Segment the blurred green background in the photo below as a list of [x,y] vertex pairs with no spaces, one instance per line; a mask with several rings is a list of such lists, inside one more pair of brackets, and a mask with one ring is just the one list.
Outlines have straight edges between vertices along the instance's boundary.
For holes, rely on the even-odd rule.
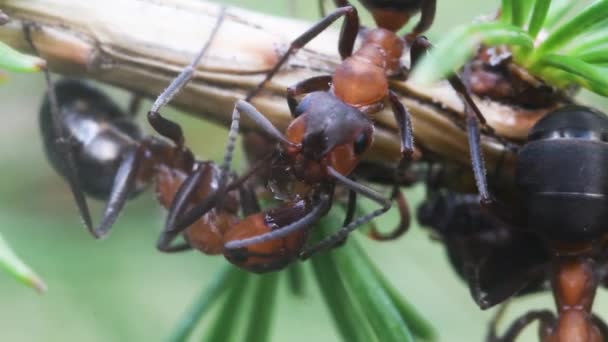
[[[222,257],[207,257],[195,252],[164,256],[153,247],[164,216],[150,192],[129,203],[108,239],[95,242],[81,224],[67,187],[46,162],[38,132],[37,112],[44,90],[42,75],[11,75],[10,81],[1,87],[0,97],[4,120],[0,129],[0,159],[2,163],[0,182],[0,230],[16,250],[47,282],[50,291],[41,296],[0,272],[0,341],[161,341],[167,337],[178,319],[194,298],[209,282],[220,264],[225,263]],[[437,328],[443,341],[482,341],[491,312],[482,312],[475,306],[467,290],[448,265],[441,246],[431,241],[426,232],[414,226],[405,237],[394,243],[363,242],[368,252],[393,283]],[[282,285],[273,334],[273,341],[334,341],[338,339],[329,315],[310,276],[307,299],[295,299],[288,295]],[[171,117],[179,117],[186,132],[188,143],[202,158],[219,159],[225,136],[225,129],[172,112]],[[469,21],[496,8],[498,1],[445,1],[440,1],[436,23],[430,37],[436,37],[452,25]],[[290,10],[288,0],[225,0],[224,2],[269,13],[295,16],[310,20],[317,18],[316,0],[291,0],[295,10]],[[552,298],[548,294],[522,299],[510,307],[506,322],[531,307],[552,307]],[[602,290],[596,302],[596,312],[608,318],[608,303]],[[392,226],[397,217],[392,213],[380,219],[380,225]],[[414,203],[420,198],[421,188],[409,190],[409,198]],[[127,94],[118,90],[111,90],[122,104],[127,104]],[[528,329],[525,340],[533,340],[535,329]]]

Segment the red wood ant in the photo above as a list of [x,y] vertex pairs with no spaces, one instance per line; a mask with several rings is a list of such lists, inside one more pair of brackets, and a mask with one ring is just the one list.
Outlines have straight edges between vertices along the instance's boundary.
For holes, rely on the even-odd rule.
[[[434,20],[436,12],[436,0],[360,0],[364,7],[370,11],[378,27],[382,27],[394,32],[399,30],[408,22],[411,17],[419,12],[421,15],[419,21],[410,33],[406,37],[406,41],[411,41],[416,37],[429,29]],[[348,0],[333,0],[336,7],[342,7],[351,5]],[[319,0],[319,6],[322,16],[325,17],[324,0]]]
[[[287,101],[294,119],[284,136],[260,113],[245,101],[238,101],[233,112],[233,122],[239,120],[241,113],[246,115],[271,137],[280,143],[282,160],[279,164],[284,164],[296,183],[304,183],[303,192],[294,192],[298,198],[313,196],[314,213],[300,218],[295,217],[292,225],[271,229],[266,222],[261,222],[258,230],[266,233],[241,240],[228,242],[225,247],[229,249],[242,249],[259,243],[282,238],[296,231],[305,230],[309,224],[319,218],[328,210],[336,181],[353,192],[357,192],[379,203],[381,208],[346,225],[336,233],[300,254],[305,258],[317,251],[334,246],[358,226],[387,211],[391,207],[388,199],[347,178],[372,142],[373,123],[365,115],[380,111],[388,101],[400,128],[403,159],[401,165],[410,160],[414,150],[410,114],[389,88],[389,76],[405,74],[400,59],[406,42],[390,29],[394,27],[383,21],[380,28],[367,31],[360,49],[353,52],[355,40],[360,27],[356,9],[350,5],[337,9],[296,39],[274,67],[268,73],[263,81],[245,99],[250,101],[276,73],[294,51],[302,47],[336,20],[344,15],[345,19],[338,46],[343,62],[332,75],[314,77],[288,88]],[[483,122],[482,116],[457,76],[452,76],[450,82],[462,97],[465,103],[470,144],[475,168],[485,172],[480,150],[477,117]],[[186,218],[167,229],[179,231],[203,215],[209,204],[201,205],[185,214]],[[412,60],[416,60],[430,45],[424,37],[417,37],[411,50]],[[485,183],[479,182],[480,193],[486,194]],[[306,95],[299,104],[296,98],[301,95]]]
[[[491,213],[502,219],[512,232],[525,232],[535,235],[542,243],[541,247],[547,257],[531,264],[549,280],[558,310],[557,317],[550,311],[531,311],[515,322],[501,338],[491,335],[490,341],[513,341],[530,322],[537,320],[541,323],[540,333],[542,341],[604,341],[608,336],[608,330],[603,322],[592,314],[592,303],[598,286],[605,277],[603,265],[606,261],[606,232],[603,227],[608,215],[605,210],[606,186],[606,176],[601,167],[608,161],[608,120],[605,115],[587,107],[570,105],[549,113],[532,128],[526,144],[519,150],[515,181],[519,200],[513,202],[510,207],[503,203],[493,200],[484,204]],[[507,291],[513,294],[522,281],[512,281]]]
[[[76,80],[63,80],[55,84],[51,81],[49,73],[45,70],[48,92],[40,112],[41,131],[47,155],[52,165],[68,182],[86,226],[94,237],[103,238],[109,231],[128,199],[139,194],[149,183],[155,183],[157,199],[167,208],[175,201],[180,201],[177,189],[188,175],[205,180],[194,190],[199,197],[213,191],[217,186],[221,172],[212,162],[196,160],[190,150],[184,146],[184,139],[180,128],[176,123],[152,114],[148,117],[154,128],[171,142],[150,136],[143,137],[131,114],[125,113],[100,91]],[[234,196],[228,195],[224,205],[215,209],[195,223],[201,230],[207,232],[211,241],[217,240],[220,246],[209,246],[202,249],[208,252],[221,251],[222,221],[229,221],[238,211]],[[85,195],[108,200],[100,224],[93,226]],[[209,47],[224,17],[222,10],[210,38],[183,75],[182,80],[191,78],[194,69]],[[30,34],[31,26],[25,26],[26,37],[35,50]],[[170,86],[165,93],[172,97],[179,89]]]

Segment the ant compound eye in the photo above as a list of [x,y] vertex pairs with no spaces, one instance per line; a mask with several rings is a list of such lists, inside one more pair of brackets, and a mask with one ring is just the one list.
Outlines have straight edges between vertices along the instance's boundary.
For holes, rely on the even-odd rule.
[[369,146],[370,142],[369,138],[368,133],[364,132],[360,134],[359,134],[354,143],[354,151],[356,155],[362,154],[362,153],[366,151]]

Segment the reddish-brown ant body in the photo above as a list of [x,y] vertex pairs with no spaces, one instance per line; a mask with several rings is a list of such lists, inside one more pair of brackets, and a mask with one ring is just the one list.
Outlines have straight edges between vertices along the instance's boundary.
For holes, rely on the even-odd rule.
[[[284,178],[287,173],[292,199],[299,200],[303,198],[309,200],[310,208],[292,218],[292,223],[286,226],[276,226],[268,218],[251,220],[252,229],[248,230],[240,240],[227,242],[225,248],[240,256],[255,255],[251,248],[261,243],[278,242],[296,232],[307,231],[309,225],[326,213],[332,202],[335,184],[339,183],[351,192],[349,209],[354,207],[354,194],[359,193],[379,203],[382,207],[345,225],[338,232],[299,254],[303,259],[318,251],[338,245],[358,226],[387,211],[391,205],[390,200],[348,178],[372,142],[373,125],[366,115],[380,111],[388,101],[400,127],[403,161],[409,161],[414,151],[410,115],[389,87],[389,76],[405,74],[400,59],[406,44],[404,39],[394,34],[395,26],[402,26],[407,20],[385,17],[379,28],[366,31],[362,45],[354,52],[355,39],[360,29],[358,16],[354,7],[346,6],[337,9],[294,41],[280,60],[268,73],[263,81],[245,99],[251,100],[276,73],[294,51],[302,47],[340,17],[346,16],[338,45],[343,61],[332,75],[314,77],[288,88],[287,100],[294,119],[283,136],[266,118],[247,102],[238,101],[233,112],[233,123],[240,121],[240,114],[245,114],[269,136],[279,142],[278,156],[271,164],[284,165],[283,171],[271,177]],[[449,80],[465,99],[471,148],[475,167],[484,170],[480,152],[476,115],[481,115],[457,77],[453,77]],[[183,220],[170,223],[166,228],[170,231],[180,231],[201,216],[213,203],[209,200],[186,213]],[[430,46],[423,37],[417,37],[412,50],[413,61]],[[398,24],[388,24],[387,20],[399,20]],[[299,104],[296,98],[302,95],[306,95]],[[284,208],[295,204],[288,202]],[[486,188],[479,188],[484,194]],[[227,161],[232,156],[227,154]]]

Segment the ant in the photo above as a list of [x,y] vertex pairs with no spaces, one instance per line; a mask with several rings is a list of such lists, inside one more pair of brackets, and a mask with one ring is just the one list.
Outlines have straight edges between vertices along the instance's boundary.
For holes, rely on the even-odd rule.
[[[278,156],[273,162],[284,166],[280,176],[291,175],[292,194],[298,199],[308,198],[312,207],[304,216],[293,216],[293,223],[285,227],[271,227],[268,221],[258,221],[256,230],[265,233],[226,243],[225,249],[247,251],[248,247],[264,242],[281,239],[297,231],[304,231],[329,210],[336,182],[353,193],[358,193],[378,203],[380,208],[345,225],[337,232],[301,253],[300,258],[306,258],[316,252],[338,246],[352,230],[389,210],[391,201],[367,187],[359,184],[348,177],[372,143],[374,126],[368,115],[378,112],[388,101],[400,129],[402,158],[396,171],[401,171],[410,160],[414,152],[411,116],[393,91],[389,89],[389,77],[406,74],[400,61],[406,42],[394,32],[396,26],[403,26],[407,20],[400,20],[398,25],[393,22],[394,18],[386,18],[379,23],[380,27],[366,32],[362,45],[354,52],[354,43],[360,28],[356,9],[349,5],[335,10],[291,43],[287,51],[267,74],[262,82],[242,101],[237,101],[232,117],[233,123],[240,121],[240,115],[244,114],[250,119],[267,135],[279,143]],[[293,52],[302,47],[343,15],[345,19],[338,46],[340,54],[343,60],[332,75],[318,76],[302,81],[287,89],[287,99],[290,110],[294,118],[284,135],[254,107],[248,103],[278,71]],[[485,169],[481,154],[478,121],[485,123],[482,115],[468,94],[467,90],[457,76],[453,75],[448,79],[465,103],[470,146],[474,167],[485,174]],[[211,202],[207,201],[186,212],[183,219],[167,226],[169,231],[180,231],[204,214]],[[414,62],[431,46],[425,38],[420,36],[415,39],[410,52]],[[482,201],[489,201],[485,184],[480,181],[477,186],[482,194]],[[349,201],[349,208],[354,207],[354,194]],[[300,102],[295,98],[305,95]],[[225,159],[232,158],[230,152]]]
[[[125,113],[103,93],[81,81],[66,79],[53,83],[45,70],[49,90],[40,112],[41,129],[47,154],[52,165],[69,183],[83,219],[93,236],[100,238],[107,234],[128,199],[137,195],[150,183],[155,183],[157,200],[168,210],[167,227],[181,218],[184,210],[206,201],[213,204],[200,216],[179,232],[166,229],[162,231],[156,246],[162,252],[178,252],[195,248],[206,254],[223,254],[231,260],[235,260],[224,248],[225,241],[230,241],[255,230],[248,222],[239,220],[238,214],[239,208],[247,216],[260,210],[253,190],[239,181],[225,187],[228,180],[237,177],[227,172],[231,156],[219,166],[210,161],[198,161],[184,143],[184,138],[179,125],[161,116],[158,112],[191,78],[197,65],[211,44],[210,38],[190,65],[184,69],[159,97],[148,114],[148,120],[159,133],[170,141],[162,140],[152,136],[143,137],[131,114]],[[233,261],[239,266],[253,272],[265,272],[282,268],[295,257],[288,253],[298,249],[289,246],[300,243],[303,234],[295,234],[282,240],[287,245],[275,244],[268,250],[268,244],[255,245],[248,261]],[[308,208],[307,200],[299,200],[283,210],[270,211],[265,214],[279,225]],[[93,227],[84,194],[108,201],[99,225]],[[238,124],[236,120],[232,125],[226,150],[230,155],[234,149]],[[210,37],[215,36],[224,17],[223,9]],[[179,233],[183,233],[185,243],[171,244]],[[26,35],[31,43],[30,27],[26,27]],[[221,204],[214,200],[221,191]]]
[[[501,219],[513,235],[522,232],[532,234],[542,242],[537,253],[546,253],[545,262],[540,258],[534,267],[549,280],[558,309],[557,316],[547,310],[529,312],[512,324],[501,338],[492,332],[488,341],[499,342],[513,341],[528,324],[536,320],[540,321],[540,334],[542,342],[563,341],[604,341],[608,336],[608,329],[602,321],[592,314],[592,305],[597,288],[601,281],[605,282],[606,234],[604,227],[608,214],[605,210],[607,193],[606,174],[601,171],[603,166],[608,160],[608,120],[605,114],[584,106],[568,105],[553,111],[537,122],[530,132],[527,141],[519,150],[515,179],[517,195],[510,207],[492,198],[489,203],[482,203],[491,215]],[[509,262],[519,258],[518,252],[510,259],[506,257]],[[525,253],[534,252],[528,249]]]
[[[372,15],[378,27],[382,27],[395,32],[399,30],[408,22],[411,17],[419,12],[421,15],[419,21],[410,33],[406,35],[406,41],[410,42],[419,35],[425,32],[431,27],[435,17],[436,11],[436,0],[359,0],[363,5]],[[342,7],[349,6],[350,2],[347,0],[332,0],[337,8]],[[324,0],[319,0],[319,7],[322,18],[326,15],[325,11]]]
[[[413,40],[410,47],[411,67],[413,67],[423,54],[432,47],[425,37],[417,36],[419,32],[426,30],[431,23],[435,12],[435,1],[426,1],[416,2],[417,7],[410,2],[399,3],[395,2],[387,3],[369,0],[364,2],[376,19],[378,28],[364,30],[361,44],[357,50],[353,49],[357,35],[361,29],[357,10],[346,1],[337,1],[337,5],[346,5],[333,11],[292,42],[287,50],[265,77],[250,93],[245,100],[249,101],[259,93],[287,61],[291,54],[304,46],[338,19],[345,17],[338,44],[338,48],[342,61],[332,75],[321,75],[300,82],[287,88],[287,100],[292,116],[297,117],[298,97],[315,94],[321,92],[347,106],[352,107],[370,116],[384,108],[387,103],[391,108],[400,132],[402,157],[396,172],[401,172],[412,159],[414,153],[411,115],[388,85],[391,78],[406,79],[410,69],[401,64],[401,58],[408,41],[395,33],[408,21],[409,16],[403,14],[415,7],[423,10],[421,22],[410,36]],[[466,125],[473,167],[479,170],[475,175],[486,173],[480,145],[479,123],[486,125],[484,117],[469,94],[468,89],[456,74],[452,74],[447,80],[460,97],[465,107]],[[482,202],[490,202],[486,186],[482,178],[476,178]]]
[[451,165],[430,164],[427,171],[426,186],[426,197],[417,209],[417,218],[421,225],[431,228],[433,238],[443,243],[449,260],[454,270],[469,286],[473,299],[482,309],[486,309],[504,301],[512,296],[525,294],[542,290],[546,282],[544,269],[549,257],[541,240],[535,235],[529,232],[514,230],[500,218],[486,210],[479,202],[477,195],[472,193],[471,186],[462,174],[462,170]]
[[[270,165],[282,165],[276,177],[283,178],[287,175],[292,195],[296,199],[308,198],[310,208],[300,215],[292,217],[292,223],[286,226],[277,226],[267,220],[259,220],[250,223],[257,228],[248,231],[252,234],[238,240],[227,242],[224,248],[246,255],[252,254],[251,248],[259,244],[276,242],[297,232],[304,232],[330,209],[335,185],[339,184],[350,191],[347,219],[341,229],[313,246],[304,249],[298,257],[305,259],[322,250],[335,247],[342,243],[352,230],[389,210],[391,206],[391,200],[348,177],[359,163],[362,155],[372,143],[374,125],[367,115],[377,112],[389,102],[401,131],[402,160],[397,170],[402,170],[414,154],[410,114],[401,103],[395,93],[389,89],[389,77],[406,74],[400,60],[406,42],[394,32],[396,26],[403,26],[407,20],[401,20],[395,25],[396,18],[386,18],[380,22],[380,28],[367,31],[362,44],[357,51],[353,51],[355,40],[360,28],[358,15],[354,7],[346,6],[337,9],[291,43],[287,51],[267,74],[264,80],[242,101],[237,101],[232,117],[233,123],[240,121],[240,115],[244,114],[250,119],[267,135],[278,142],[277,156]],[[287,99],[290,110],[294,118],[284,135],[254,107],[248,103],[278,71],[293,52],[302,47],[343,15],[345,19],[338,46],[343,61],[332,75],[318,76],[298,83],[287,90]],[[485,123],[481,114],[458,77],[454,75],[449,80],[462,98],[466,108],[469,139],[475,168],[485,173],[479,142],[478,120]],[[186,212],[183,219],[167,225],[167,230],[179,232],[205,213],[212,204],[210,199]],[[371,199],[379,204],[380,208],[351,222],[356,193]],[[411,50],[413,62],[431,46],[424,37],[416,37]],[[478,182],[480,193],[486,194],[485,183]],[[305,95],[300,103],[295,98]],[[230,152],[225,159],[231,159]],[[286,203],[287,208],[294,203]]]
[[[128,199],[138,195],[149,183],[155,183],[157,200],[168,209],[174,201],[180,201],[177,189],[188,176],[195,175],[198,180],[204,180],[196,189],[198,196],[203,196],[221,182],[219,169],[213,162],[196,160],[191,151],[185,147],[181,129],[176,123],[150,114],[149,119],[155,129],[164,136],[169,138],[171,142],[151,136],[144,137],[133,119],[137,101],[133,101],[129,114],[125,113],[103,93],[81,81],[65,79],[53,84],[48,70],[44,71],[49,90],[40,111],[40,126],[47,155],[52,165],[68,182],[86,227],[94,237],[101,238],[106,236]],[[212,235],[221,235],[209,220],[229,220],[238,211],[234,196],[229,196],[224,206],[216,208],[197,223]],[[93,226],[85,195],[108,201],[99,225]],[[210,37],[189,67],[189,77],[208,49],[224,18],[223,9]],[[37,52],[31,37],[31,24],[24,27],[26,37],[33,49]],[[174,95],[177,89],[169,87],[166,92]],[[209,251],[217,251],[218,247],[210,246]],[[217,240],[221,236],[213,236]]]

